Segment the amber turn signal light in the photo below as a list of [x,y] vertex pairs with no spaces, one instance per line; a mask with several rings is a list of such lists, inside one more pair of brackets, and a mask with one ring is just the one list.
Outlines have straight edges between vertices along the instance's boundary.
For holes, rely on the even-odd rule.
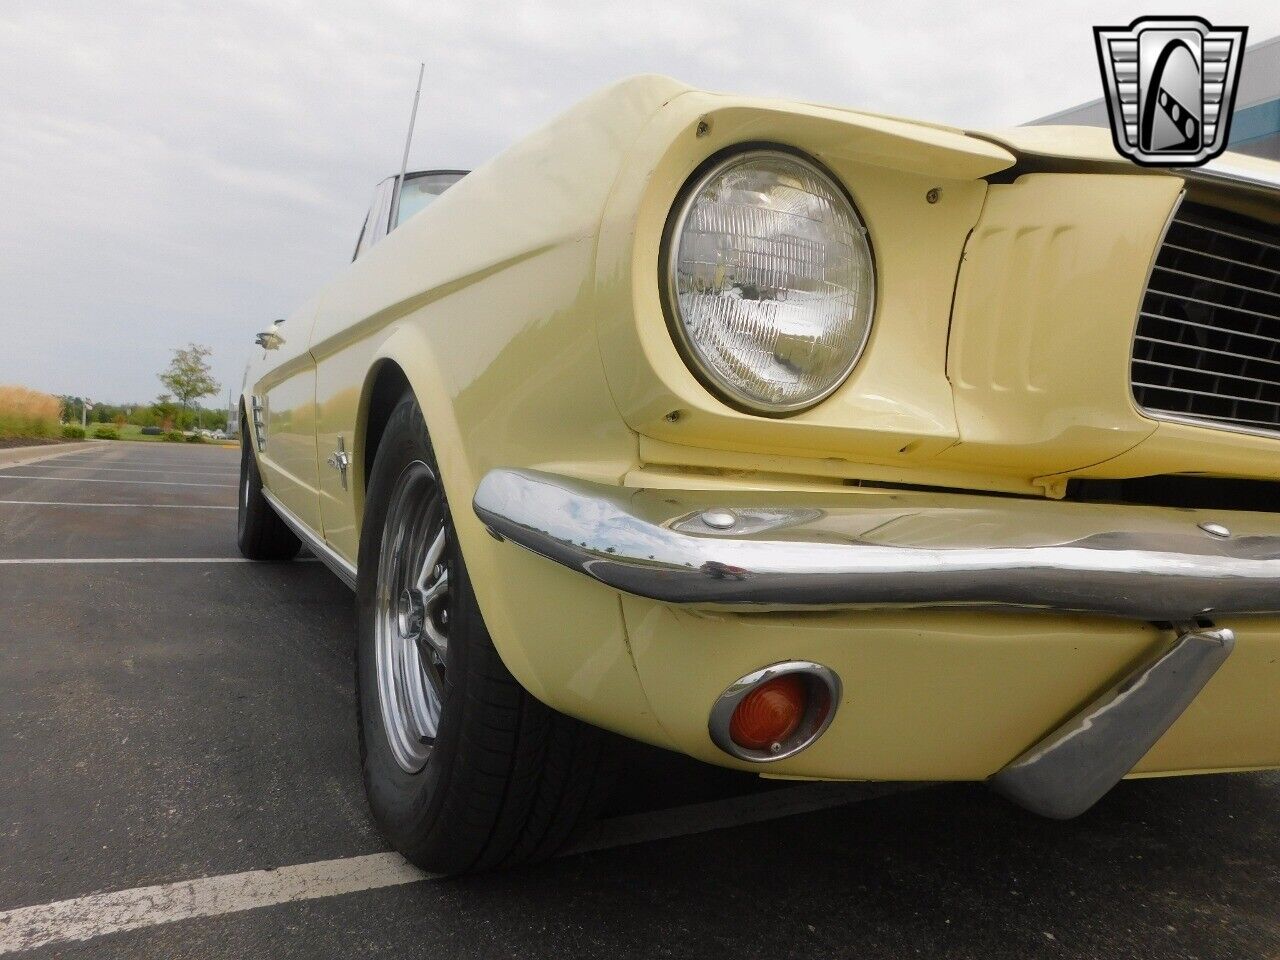
[[750,750],[771,751],[776,752],[796,731],[804,717],[808,704],[808,687],[799,675],[789,674],[774,678],[759,686],[744,697],[733,712],[729,726],[730,737],[739,746]]
[[829,668],[811,661],[794,660],[770,664],[741,677],[727,688],[713,703],[708,718],[708,735],[716,746],[733,757],[754,763],[766,763],[791,757],[812,745],[830,726],[842,695],[840,678]]

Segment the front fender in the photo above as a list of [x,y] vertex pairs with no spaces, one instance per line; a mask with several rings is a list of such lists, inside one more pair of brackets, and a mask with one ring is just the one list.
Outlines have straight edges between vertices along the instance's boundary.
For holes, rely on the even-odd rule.
[[[364,456],[374,384],[387,363],[398,366],[423,410],[468,571],[487,626],[504,663],[526,690],[555,709],[639,739],[670,748],[670,740],[654,719],[636,673],[616,593],[489,536],[470,506],[481,476],[496,466],[540,464],[616,482],[635,462],[635,438],[622,423],[608,395],[591,326],[583,321],[592,245],[566,241],[396,323],[372,352],[361,392],[354,448],[358,463]],[[353,493],[362,512],[363,481]]]

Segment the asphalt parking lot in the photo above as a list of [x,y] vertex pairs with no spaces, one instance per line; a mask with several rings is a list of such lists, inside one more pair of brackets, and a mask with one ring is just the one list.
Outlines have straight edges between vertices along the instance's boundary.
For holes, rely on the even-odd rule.
[[367,815],[360,786],[353,705],[350,594],[317,562],[262,566],[238,561],[234,540],[237,451],[222,447],[100,443],[0,472],[0,955],[35,957],[477,957],[1003,957],[1280,958],[1280,775],[1272,773],[1125,782],[1084,818],[1063,824],[1033,818],[972,785],[904,787],[813,784],[771,787],[637,747],[629,750],[619,794],[605,817],[565,857],[514,872],[450,881],[423,878],[386,850]]

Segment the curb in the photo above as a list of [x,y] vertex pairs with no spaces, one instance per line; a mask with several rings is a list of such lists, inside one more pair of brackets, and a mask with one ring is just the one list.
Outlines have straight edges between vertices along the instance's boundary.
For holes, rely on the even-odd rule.
[[50,444],[34,446],[9,448],[0,450],[0,468],[14,467],[69,454],[96,446],[96,443],[87,441],[62,444]]

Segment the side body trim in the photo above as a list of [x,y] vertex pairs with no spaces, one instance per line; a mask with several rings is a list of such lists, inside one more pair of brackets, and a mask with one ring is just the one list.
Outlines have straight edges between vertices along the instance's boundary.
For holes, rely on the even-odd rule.
[[263,496],[280,517],[311,551],[325,565],[352,590],[356,590],[357,576],[356,567],[345,560],[323,542],[270,492],[264,489]]

